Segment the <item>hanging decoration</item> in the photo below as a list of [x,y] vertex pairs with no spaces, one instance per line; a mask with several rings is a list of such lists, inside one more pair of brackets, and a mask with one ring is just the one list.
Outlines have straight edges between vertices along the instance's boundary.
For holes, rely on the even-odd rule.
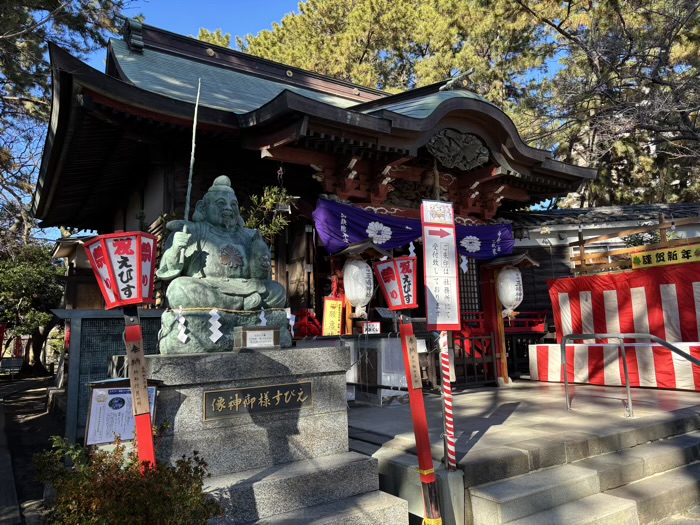
[[[402,247],[414,242],[422,236],[421,224],[419,220],[380,215],[348,205],[328,200],[320,199],[313,214],[317,231],[326,249],[332,254],[344,250],[351,244],[370,241],[385,250]],[[514,242],[511,225],[503,224],[476,226],[464,226],[456,223],[457,250],[459,254],[478,260],[488,260],[498,256],[512,253]]]
[[372,272],[371,267],[364,261],[360,259],[348,259],[345,263],[343,269],[343,280],[346,298],[355,309],[355,315],[358,317],[366,318],[366,312],[365,307],[369,302],[372,296],[374,287]]
[[515,309],[519,306],[523,299],[523,291],[522,278],[520,270],[513,266],[505,266],[499,272],[496,284],[498,297],[504,308],[502,316],[511,319],[516,315]]
[[106,303],[105,309],[111,309],[132,305],[151,304],[155,302],[152,297],[155,268],[156,245],[157,241],[155,236],[142,232],[130,232],[101,235],[85,243],[85,247],[89,261],[92,267]]
[[390,310],[398,310],[417,307],[417,301],[415,292],[416,288],[416,257],[401,257],[378,262],[373,265],[381,289]]

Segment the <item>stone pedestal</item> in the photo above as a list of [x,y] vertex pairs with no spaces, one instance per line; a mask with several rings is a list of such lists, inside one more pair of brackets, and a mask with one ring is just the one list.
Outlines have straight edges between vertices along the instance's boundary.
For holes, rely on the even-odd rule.
[[[148,378],[162,381],[156,405],[156,425],[168,425],[164,438],[157,445],[158,460],[172,463],[195,450],[208,462],[212,477],[205,482],[207,490],[220,501],[227,515],[212,522],[218,524],[269,523],[335,523],[407,525],[407,502],[379,491],[376,459],[348,451],[348,431],[345,375],[350,366],[348,348],[294,348],[277,350],[263,349],[229,353],[147,356]],[[266,394],[269,404],[251,411],[240,400],[254,393],[258,399]],[[295,406],[295,400],[306,400]]]
[[[156,426],[167,424],[168,428],[158,447],[158,454],[161,459],[173,462],[184,454],[189,455],[195,450],[208,461],[212,475],[230,473],[348,451],[345,373],[350,366],[348,350],[332,348],[277,350],[244,350],[240,353],[152,356],[147,357],[148,378],[162,380],[156,408]],[[313,404],[307,408],[284,410],[274,407],[268,412],[250,412],[241,404],[237,411],[227,409],[231,396],[227,390],[269,385],[270,395],[287,392],[283,385],[311,382]],[[222,390],[226,408],[220,413],[224,418],[205,421],[204,404],[205,392]]]

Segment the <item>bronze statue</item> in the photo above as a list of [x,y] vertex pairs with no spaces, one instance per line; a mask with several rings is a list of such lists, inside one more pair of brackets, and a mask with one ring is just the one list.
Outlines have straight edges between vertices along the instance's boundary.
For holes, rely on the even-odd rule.
[[[215,181],[202,200],[196,204],[192,222],[180,220],[168,222],[167,229],[173,232],[167,240],[156,276],[162,280],[172,280],[166,292],[166,299],[173,312],[165,312],[162,323],[161,353],[191,353],[232,350],[233,327],[258,325],[263,322],[260,313],[265,309],[263,316],[268,325],[280,329],[280,339],[284,347],[292,344],[284,308],[288,304],[284,287],[271,279],[271,257],[269,249],[257,230],[245,229],[240,213],[236,196],[228,176],[219,176]],[[209,312],[215,308],[220,317],[222,335],[215,342],[216,334],[211,325]],[[180,322],[183,317],[187,341]]]

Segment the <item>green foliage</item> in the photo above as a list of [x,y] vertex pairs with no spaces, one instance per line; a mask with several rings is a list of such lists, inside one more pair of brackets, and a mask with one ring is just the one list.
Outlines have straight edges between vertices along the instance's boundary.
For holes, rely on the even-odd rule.
[[116,31],[117,16],[131,0],[70,0],[58,2],[51,0],[4,0],[0,6],[0,229],[3,233],[0,240],[6,241],[10,232],[27,242],[34,223],[28,209],[28,203],[33,191],[42,151],[50,109],[50,65],[48,59],[47,44],[50,40],[78,57],[84,57],[91,51],[105,45],[107,33]]
[[533,17],[533,23],[541,26],[562,51],[558,56],[560,70],[549,78],[536,95],[541,100],[548,100],[545,127],[556,139],[555,151],[561,160],[600,167],[599,176],[577,200],[577,204],[604,205],[689,201],[697,200],[700,181],[700,129],[697,120],[700,95],[700,5],[697,0],[635,0],[600,2],[545,0],[516,0],[517,4]]
[[449,78],[459,71],[476,70],[472,78],[476,90],[494,102],[506,104],[528,83],[521,78],[527,70],[541,68],[550,50],[545,46],[533,47],[543,31],[530,23],[530,18],[513,9],[511,0],[460,2],[452,0],[360,0],[349,2],[342,0],[310,0],[299,5],[299,12],[289,14],[271,29],[237,39],[238,48],[252,54],[341,79],[394,92],[432,83]]
[[250,206],[241,209],[241,215],[245,220],[245,227],[258,230],[264,240],[268,243],[272,243],[276,235],[282,232],[290,222],[288,213],[283,211],[278,210],[278,207],[293,206],[292,199],[285,188],[274,186],[269,186],[264,188],[263,196],[253,194],[250,198]]
[[[205,525],[210,518],[223,514],[220,505],[203,491],[203,481],[207,473],[207,464],[195,451],[192,457],[181,457],[174,467],[166,464],[158,464],[157,469],[145,468],[143,475],[135,449],[129,452],[118,441],[113,451],[98,451],[90,455],[79,445],[68,443],[64,438],[52,436],[53,450],[34,455],[39,481],[51,483],[56,495],[49,509],[49,525],[103,525],[137,523],[148,525]],[[64,465],[65,457],[74,465],[68,470]]]
[[200,28],[198,37],[197,38],[198,40],[222,47],[230,48],[231,34],[229,33],[223,34],[221,29],[219,28],[212,32],[204,28]]
[[[635,234],[629,235],[631,236],[621,237],[626,247],[630,247],[652,245],[661,243],[661,235],[659,230],[654,230],[654,231]],[[675,240],[680,238],[678,234],[675,231],[667,229],[667,240]]]
[[6,322],[11,329],[13,335],[29,335],[50,322],[53,316],[50,309],[59,307],[63,294],[63,287],[60,281],[63,270],[52,263],[51,252],[47,247],[29,244],[18,248],[10,253],[0,254],[0,305],[3,309],[0,313],[0,322]]

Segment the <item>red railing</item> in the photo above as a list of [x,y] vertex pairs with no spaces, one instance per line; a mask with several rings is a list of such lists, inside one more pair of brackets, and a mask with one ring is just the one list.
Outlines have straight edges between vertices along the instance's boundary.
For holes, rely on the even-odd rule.
[[[547,329],[546,324],[547,311],[541,311],[537,312],[519,312],[517,316],[512,319],[508,319],[504,320],[504,328],[506,333],[546,333]],[[485,322],[483,312],[472,311],[470,312],[462,312],[461,317],[462,332],[465,336],[474,335],[486,335],[486,330],[484,326]]]

